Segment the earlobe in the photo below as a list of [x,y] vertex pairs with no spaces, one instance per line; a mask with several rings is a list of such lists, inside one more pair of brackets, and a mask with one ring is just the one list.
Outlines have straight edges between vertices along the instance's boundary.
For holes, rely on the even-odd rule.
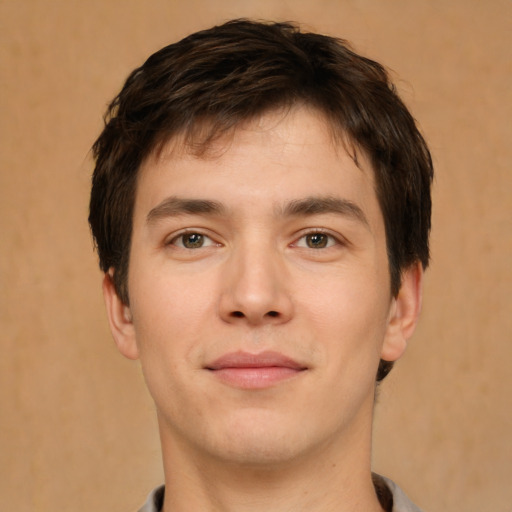
[[397,297],[393,299],[393,303],[391,307],[387,330],[381,354],[381,359],[388,361],[395,361],[401,357],[405,351],[408,339],[411,337],[414,331],[421,311],[423,271],[422,265],[418,262],[407,269],[403,272],[402,277],[401,287]]
[[136,341],[131,312],[130,307],[123,302],[118,295],[113,282],[113,269],[110,269],[104,276],[102,288],[110,327],[114,340],[120,352],[126,357],[130,359],[138,359],[139,353]]

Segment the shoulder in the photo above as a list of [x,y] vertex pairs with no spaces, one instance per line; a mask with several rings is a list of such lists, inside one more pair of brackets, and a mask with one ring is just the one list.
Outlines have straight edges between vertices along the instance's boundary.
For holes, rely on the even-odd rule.
[[397,484],[391,480],[385,477],[379,475],[373,474],[374,480],[376,480],[385,485],[390,492],[392,499],[393,506],[392,508],[392,512],[422,512],[420,508],[419,508],[413,503],[410,500]]
[[163,485],[162,486],[155,488],[149,495],[144,505],[140,508],[138,512],[160,512],[162,508],[163,504],[165,489]]

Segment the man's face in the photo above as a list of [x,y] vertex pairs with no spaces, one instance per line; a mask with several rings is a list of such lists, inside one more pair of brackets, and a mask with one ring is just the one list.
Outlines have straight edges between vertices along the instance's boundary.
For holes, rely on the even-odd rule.
[[163,443],[200,454],[238,462],[259,463],[293,460],[327,447],[349,448],[370,431],[376,371],[380,357],[397,359],[404,347],[396,335],[397,300],[391,297],[384,225],[375,192],[373,172],[360,154],[360,169],[341,145],[334,144],[326,122],[320,114],[302,107],[285,114],[275,112],[237,129],[233,139],[223,141],[204,158],[193,156],[182,148],[169,146],[159,158],[150,158],[141,169],[136,193],[128,284],[130,307],[117,304],[119,312],[114,334],[121,351],[130,358],[140,357],[147,384],[156,404]]

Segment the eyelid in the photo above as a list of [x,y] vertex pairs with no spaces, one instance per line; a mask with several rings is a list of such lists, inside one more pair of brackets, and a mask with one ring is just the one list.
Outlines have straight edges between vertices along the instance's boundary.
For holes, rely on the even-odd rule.
[[[203,229],[197,228],[186,228],[174,233],[173,233],[165,239],[164,244],[166,246],[173,246],[179,249],[190,250],[196,250],[209,247],[216,246],[221,246],[222,244],[216,241],[212,235],[208,233]],[[176,241],[187,235],[191,234],[196,234],[200,235],[211,242],[198,248],[193,249],[185,247],[183,244],[177,244]]]
[[[299,232],[291,246],[314,250],[317,251],[323,249],[328,249],[335,246],[343,246],[348,245],[348,242],[341,234],[332,232],[331,230],[324,228],[308,228]],[[299,242],[309,235],[313,235],[315,234],[321,234],[326,236],[333,240],[335,243],[328,244],[325,248],[311,248],[306,245],[299,245]]]

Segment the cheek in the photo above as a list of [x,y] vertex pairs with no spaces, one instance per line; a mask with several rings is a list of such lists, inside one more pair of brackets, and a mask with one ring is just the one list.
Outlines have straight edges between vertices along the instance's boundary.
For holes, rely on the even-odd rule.
[[143,364],[145,357],[153,357],[165,360],[169,365],[175,359],[181,360],[188,359],[204,334],[203,330],[207,323],[204,318],[210,314],[214,306],[212,302],[213,293],[208,293],[208,284],[202,281],[173,274],[158,273],[158,275],[147,274],[132,285],[134,299],[131,304],[132,313],[136,336]]
[[356,276],[353,272],[351,279],[333,278],[325,281],[320,289],[304,289],[302,293],[302,306],[306,315],[312,320],[316,333],[316,338],[321,345],[327,344],[332,356],[346,362],[349,355],[351,359],[366,359],[370,357],[378,361],[381,347],[387,327],[387,319],[390,302],[386,287],[381,285],[375,277],[363,276]]
[[[204,320],[211,309],[208,293],[200,293],[200,287],[192,286],[188,279],[180,279],[175,276],[171,279],[160,278],[153,280],[147,278],[143,287],[139,285],[132,305],[133,321],[142,370],[148,389],[159,409],[173,411],[176,415],[189,401],[187,397],[187,386],[199,364],[204,349],[203,344],[208,339],[205,330],[210,324]],[[187,404],[191,414],[194,408]]]

